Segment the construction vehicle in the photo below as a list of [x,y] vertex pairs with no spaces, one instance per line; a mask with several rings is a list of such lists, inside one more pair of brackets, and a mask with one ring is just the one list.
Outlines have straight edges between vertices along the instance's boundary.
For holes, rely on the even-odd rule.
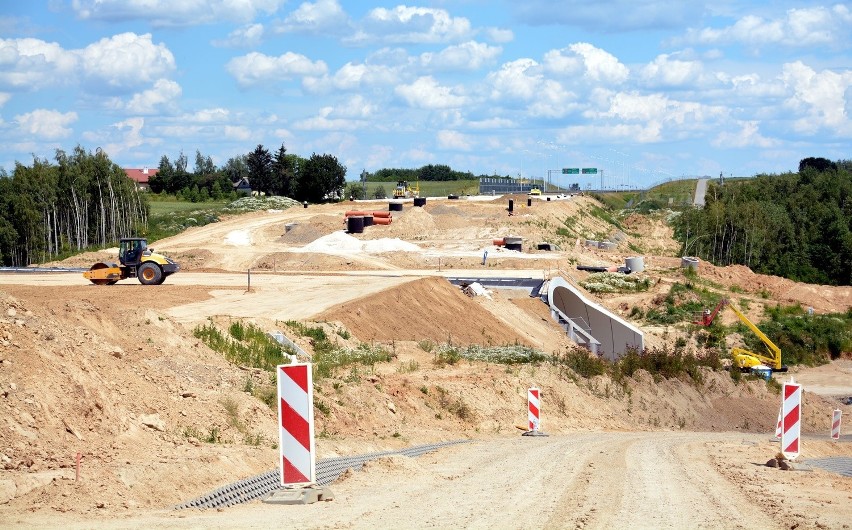
[[782,357],[780,348],[753,323],[735,306],[726,299],[722,299],[713,311],[705,310],[702,314],[700,320],[695,321],[694,324],[704,326],[710,325],[723,307],[729,307],[736,315],[764,344],[766,348],[766,354],[760,354],[736,347],[732,348],[731,353],[734,364],[743,372],[748,372],[768,368],[773,372],[787,372],[789,367],[782,365]]
[[399,180],[397,184],[393,191],[393,199],[408,198],[419,197],[419,182],[416,188],[410,187],[407,181]]
[[542,193],[540,189],[536,186],[537,187],[532,187],[530,191],[529,190],[528,195],[541,195]]
[[121,238],[119,249],[119,264],[111,262],[98,262],[91,266],[90,270],[84,272],[83,276],[96,285],[113,285],[121,280],[137,277],[142,285],[157,285],[162,284],[166,277],[179,271],[179,265],[169,258],[157,253],[147,247],[147,240],[143,238]]

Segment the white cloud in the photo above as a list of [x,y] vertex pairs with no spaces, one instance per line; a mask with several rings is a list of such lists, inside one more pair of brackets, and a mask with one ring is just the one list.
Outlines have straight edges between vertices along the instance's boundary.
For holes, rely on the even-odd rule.
[[228,34],[227,38],[219,40],[215,40],[211,43],[215,46],[235,48],[249,48],[258,46],[262,42],[264,34],[264,28],[262,24],[258,23],[253,23],[241,27],[234,30]]
[[0,39],[0,87],[19,90],[38,89],[53,85],[60,85],[68,82],[69,78],[74,78],[79,62],[78,56],[74,53],[63,49],[59,44],[46,42],[38,39],[28,38],[21,39]]
[[497,43],[501,44],[510,42],[514,40],[514,32],[510,29],[498,28],[487,28],[483,31],[491,41]]
[[513,128],[517,125],[513,121],[505,118],[495,117],[482,120],[473,120],[468,122],[467,125],[472,129],[481,129],[485,130],[492,129],[506,129]]
[[77,121],[78,117],[77,112],[71,112],[63,113],[55,110],[37,109],[30,112],[15,116],[14,121],[18,123],[20,130],[25,134],[32,135],[45,140],[53,140],[67,137],[71,135],[73,131],[68,126]]
[[190,123],[223,123],[229,121],[231,117],[230,111],[228,109],[220,108],[212,108],[208,109],[202,109],[190,115],[181,116],[180,121]]
[[360,43],[376,41],[398,43],[439,43],[459,41],[469,38],[472,34],[471,24],[467,18],[450,16],[447,10],[399,5],[392,9],[380,8],[372,9],[360,23],[359,30],[346,41],[352,43]]
[[469,41],[461,44],[450,46],[437,53],[428,52],[421,54],[420,61],[423,66],[436,70],[475,70],[493,62],[502,52],[502,48],[473,41]]
[[788,89],[794,92],[785,102],[785,106],[803,117],[795,121],[795,129],[809,135],[823,128],[845,135],[852,133],[852,123],[846,111],[848,104],[846,94],[852,95],[852,69],[838,73],[828,70],[817,72],[801,62],[797,62],[785,64],[781,78]]
[[11,98],[11,94],[2,92],[0,92],[0,107],[4,106]]
[[640,69],[640,75],[645,85],[650,86],[657,86],[680,87],[697,83],[701,78],[703,71],[703,67],[702,62],[682,60],[667,54],[661,54],[655,58],[653,62],[646,65]]
[[323,33],[335,32],[349,27],[349,19],[337,0],[319,0],[315,2],[304,2],[285,19],[280,25],[276,26],[276,32]]
[[457,131],[446,130],[438,131],[436,139],[438,147],[442,149],[448,150],[469,151],[473,149],[473,143],[470,137]]
[[489,73],[487,77],[488,83],[492,87],[491,96],[494,100],[511,99],[518,99],[526,101],[535,97],[543,80],[542,70],[539,64],[531,59],[526,58],[504,63],[498,71]]
[[129,112],[137,114],[151,114],[159,111],[173,109],[176,99],[181,96],[182,90],[179,84],[173,81],[165,79],[158,79],[152,88],[136,94],[132,97],[126,108]]
[[570,126],[559,132],[556,137],[558,142],[567,144],[580,142],[601,141],[652,143],[658,142],[661,138],[661,125],[658,121],[645,124],[630,124],[590,125]]
[[225,125],[222,129],[224,137],[230,140],[245,141],[251,139],[253,135],[251,130],[245,126]]
[[410,107],[429,109],[443,109],[459,107],[465,104],[468,99],[463,95],[457,95],[458,89],[439,85],[435,79],[430,76],[426,76],[418,79],[411,84],[396,86],[395,93],[403,99]]
[[759,125],[757,121],[742,121],[737,123],[740,127],[739,130],[730,132],[726,130],[721,131],[713,141],[712,144],[717,147],[728,148],[742,148],[749,147],[770,148],[778,144],[777,142],[761,135],[759,131]]
[[362,125],[356,121],[348,119],[330,117],[334,111],[334,108],[329,106],[321,108],[318,116],[299,121],[294,124],[294,128],[301,130],[309,130],[313,131],[320,130],[338,131],[343,130],[353,130],[358,128]]
[[112,139],[119,138],[119,141],[115,141],[108,143],[104,146],[104,151],[113,158],[126,151],[134,149],[142,145],[152,143],[158,143],[158,141],[145,138],[141,133],[145,123],[144,118],[139,117],[135,117],[115,123],[111,128],[114,129],[109,133],[108,138]]
[[629,71],[626,66],[620,63],[616,57],[607,52],[588,43],[574,43],[569,48],[574,52],[583,57],[586,70],[586,76],[593,80],[608,83],[618,84],[626,80],[629,75]]
[[827,46],[832,47],[849,47],[849,27],[852,22],[852,12],[847,5],[839,4],[832,7],[821,6],[787,10],[783,18],[767,19],[753,15],[745,15],[732,25],[718,29],[714,28],[690,29],[682,39],[676,39],[675,43],[683,41],[710,45],[738,43],[747,44],[758,48],[778,44],[793,47]]
[[79,18],[112,21],[145,20],[157,26],[188,26],[218,22],[237,22],[242,23],[252,21],[260,13],[274,14],[287,0],[110,0],[72,0],[71,5]]
[[79,52],[84,73],[92,82],[89,86],[97,87],[104,83],[110,87],[125,89],[137,87],[141,84],[150,83],[163,77],[175,69],[175,58],[163,43],[154,46],[151,34],[138,35],[134,33],[122,33],[109,38],[105,38],[88,46]]
[[281,81],[286,81],[298,76],[323,76],[327,71],[326,63],[321,60],[314,62],[303,55],[289,52],[277,57],[269,56],[256,52],[252,52],[244,56],[234,58],[226,64],[226,69],[237,81],[241,86],[246,87],[261,83]]

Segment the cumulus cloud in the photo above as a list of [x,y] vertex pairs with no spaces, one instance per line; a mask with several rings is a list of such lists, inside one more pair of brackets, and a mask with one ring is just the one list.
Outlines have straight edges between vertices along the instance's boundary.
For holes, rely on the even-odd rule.
[[494,27],[492,28],[486,28],[484,31],[485,35],[493,42],[501,44],[510,42],[514,40],[514,33],[511,29],[498,28]]
[[682,60],[673,55],[661,54],[652,62],[639,69],[639,74],[645,86],[658,86],[681,87],[698,83],[703,73],[703,64],[699,61]]
[[777,142],[761,135],[759,131],[759,125],[757,121],[740,121],[738,130],[732,131],[722,130],[712,142],[715,147],[730,148],[741,148],[750,147],[769,148],[777,145]]
[[0,92],[0,107],[3,107],[11,98],[11,94],[2,92]]
[[355,34],[347,39],[348,43],[357,44],[371,42],[412,43],[435,43],[456,42],[469,38],[473,33],[469,19],[462,17],[451,17],[447,10],[399,5],[392,9],[380,8],[372,9],[360,23]]
[[112,21],[145,20],[156,26],[188,26],[218,22],[249,22],[262,13],[274,14],[287,0],[208,0],[204,1],[194,0],[72,0],[71,6],[79,18]]
[[84,75],[91,81],[90,85],[94,88],[104,85],[120,89],[137,88],[140,84],[154,82],[175,70],[175,58],[164,43],[154,45],[151,34],[138,35],[129,32],[102,39],[79,51]]
[[261,83],[285,81],[300,76],[321,76],[327,72],[327,65],[322,60],[313,62],[304,55],[288,52],[277,57],[271,56],[256,52],[252,52],[244,56],[234,58],[226,64],[226,69],[237,81],[240,86],[247,87]]
[[61,85],[74,78],[79,64],[79,58],[77,54],[66,50],[56,43],[49,43],[38,39],[28,38],[21,39],[0,39],[0,87],[8,89],[21,90],[34,90],[53,85]]
[[792,94],[785,102],[785,106],[801,116],[794,124],[797,131],[807,134],[812,134],[823,128],[844,135],[852,134],[852,125],[847,109],[850,103],[845,100],[848,93],[852,98],[852,70],[846,70],[839,73],[828,70],[818,72],[799,61],[784,65],[781,79]]
[[212,41],[213,46],[235,48],[249,48],[258,46],[262,42],[264,34],[264,28],[262,24],[257,23],[248,24],[236,29],[228,34],[227,38]]
[[127,105],[127,110],[136,114],[150,114],[164,110],[169,110],[174,107],[175,101],[182,93],[181,86],[176,82],[166,79],[160,79],[156,81],[151,89],[135,94]]
[[464,43],[450,46],[436,53],[422,53],[419,60],[424,67],[436,70],[455,71],[465,71],[476,70],[488,64],[493,63],[502,52],[502,48],[488,45],[474,41],[469,41]]
[[410,107],[429,109],[443,109],[459,107],[465,104],[468,99],[463,95],[458,95],[458,90],[453,88],[439,85],[437,81],[429,75],[418,79],[411,84],[396,86],[395,93],[402,98]]
[[350,24],[348,16],[340,5],[337,0],[319,0],[315,2],[304,2],[295,10],[287,16],[283,22],[276,26],[276,31],[281,32],[316,33],[335,33],[343,29],[348,28]]
[[552,50],[546,53],[544,59],[544,66],[550,72],[565,75],[576,74],[582,72],[585,77],[595,82],[610,84],[621,84],[629,77],[629,69],[624,65],[613,55],[588,43],[575,43],[564,49],[558,50]]
[[354,130],[361,126],[358,122],[353,120],[333,117],[334,108],[329,106],[321,108],[318,116],[298,121],[294,125],[294,129],[305,130],[328,130],[332,131],[349,130]]
[[473,143],[470,137],[457,131],[447,130],[439,130],[436,136],[436,141],[439,148],[447,150],[470,151],[473,149]]
[[849,27],[852,22],[852,12],[847,5],[839,4],[832,7],[820,6],[788,10],[782,18],[768,19],[753,15],[746,15],[728,27],[690,29],[682,39],[675,39],[675,43],[683,42],[696,43],[707,45],[722,45],[736,43],[746,44],[758,48],[780,44],[791,47],[828,46],[834,48],[849,47]]
[[44,140],[53,140],[67,137],[71,135],[73,131],[68,126],[77,121],[78,117],[77,112],[71,112],[63,113],[55,110],[41,109],[37,109],[30,112],[15,116],[14,121],[18,123],[19,128],[24,134],[31,135]]
[[158,143],[158,141],[145,138],[141,133],[145,123],[144,118],[139,117],[135,117],[115,123],[111,126],[111,130],[107,137],[114,140],[104,146],[104,151],[114,158],[121,153],[134,149],[142,145],[150,143]]
[[496,100],[511,99],[529,100],[536,96],[538,88],[544,80],[541,65],[531,59],[525,58],[505,63],[496,71],[488,74],[487,81],[492,88],[491,97]]

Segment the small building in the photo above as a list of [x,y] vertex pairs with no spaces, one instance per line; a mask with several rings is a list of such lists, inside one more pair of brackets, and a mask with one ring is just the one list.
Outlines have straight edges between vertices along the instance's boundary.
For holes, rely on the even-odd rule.
[[250,196],[252,195],[252,190],[249,179],[248,177],[242,177],[237,182],[233,183],[233,188],[238,194]]
[[130,168],[124,168],[124,171],[128,178],[129,178],[135,182],[138,190],[149,191],[149,178],[158,173],[158,169],[149,169],[147,166],[140,169]]

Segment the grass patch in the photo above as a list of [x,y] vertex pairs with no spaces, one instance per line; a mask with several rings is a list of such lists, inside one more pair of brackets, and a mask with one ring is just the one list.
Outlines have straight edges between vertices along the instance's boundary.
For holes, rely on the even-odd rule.
[[282,364],[285,359],[284,353],[294,353],[271,337],[253,324],[240,321],[235,321],[230,324],[227,334],[223,333],[211,320],[207,323],[194,329],[193,334],[213,350],[223,354],[227,360],[235,364],[257,368],[273,372],[278,364]]
[[651,280],[647,278],[615,272],[597,272],[589,275],[586,279],[579,282],[582,287],[591,292],[598,293],[614,293],[637,292],[647,291],[651,284]]
[[461,359],[508,365],[521,364],[534,364],[543,362],[549,359],[549,356],[531,347],[520,345],[490,346],[471,345],[465,348],[448,345],[442,345],[435,351],[434,364],[439,367],[457,364]]

